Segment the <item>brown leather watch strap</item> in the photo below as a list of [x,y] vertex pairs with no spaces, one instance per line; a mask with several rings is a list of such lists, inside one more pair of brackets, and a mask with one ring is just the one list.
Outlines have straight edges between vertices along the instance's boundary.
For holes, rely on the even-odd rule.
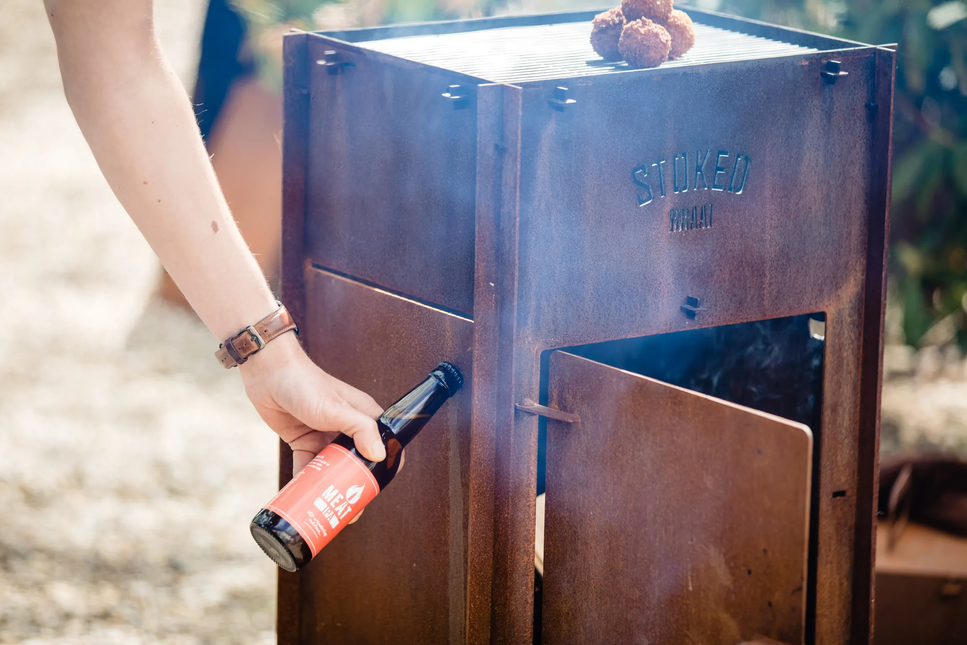
[[243,364],[253,355],[262,349],[268,342],[289,331],[298,332],[297,326],[289,313],[281,303],[279,309],[254,325],[247,327],[235,336],[225,341],[214,355],[226,369]]

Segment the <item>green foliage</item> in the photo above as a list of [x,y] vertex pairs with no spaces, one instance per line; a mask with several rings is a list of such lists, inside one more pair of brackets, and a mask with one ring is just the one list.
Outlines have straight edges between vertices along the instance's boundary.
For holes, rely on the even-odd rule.
[[823,32],[855,40],[877,44],[900,43],[895,115],[891,252],[891,272],[904,313],[904,331],[908,344],[919,344],[929,329],[944,319],[952,320],[961,345],[967,346],[965,315],[967,284],[967,0],[941,1],[915,0],[723,0],[720,11]]

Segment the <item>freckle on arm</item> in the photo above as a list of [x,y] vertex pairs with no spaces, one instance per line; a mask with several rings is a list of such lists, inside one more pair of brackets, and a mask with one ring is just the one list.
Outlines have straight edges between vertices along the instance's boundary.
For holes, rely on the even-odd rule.
[[213,232],[217,234],[217,233],[219,229],[217,222],[215,220],[211,220],[211,225]]

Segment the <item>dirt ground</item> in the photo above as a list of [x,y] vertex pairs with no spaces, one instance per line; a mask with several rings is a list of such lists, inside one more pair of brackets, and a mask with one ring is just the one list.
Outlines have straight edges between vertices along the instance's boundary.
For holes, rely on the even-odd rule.
[[[60,644],[273,643],[275,566],[257,550],[246,529],[253,512],[275,492],[276,441],[248,405],[236,373],[223,371],[211,356],[216,341],[194,318],[156,303],[151,297],[160,271],[156,260],[107,187],[72,118],[61,91],[53,45],[40,0],[4,0],[0,32],[0,280],[4,329],[0,358],[0,643]],[[967,451],[967,378],[963,359],[954,350],[914,352],[890,346],[884,397],[884,449],[890,453],[909,447]],[[155,4],[163,43],[178,72],[190,84],[204,0],[167,0]]]
[[[0,358],[0,638],[0,643],[58,644],[191,643],[274,643],[274,567],[248,536],[248,520],[275,491],[278,444],[246,400],[237,374],[220,369],[211,355],[218,343],[196,319],[151,301],[159,270],[157,261],[104,182],[63,98],[53,45],[40,0],[4,0],[0,31],[0,278],[3,320],[7,321]],[[190,84],[204,5],[203,0],[168,0],[156,3],[161,39],[177,70]]]

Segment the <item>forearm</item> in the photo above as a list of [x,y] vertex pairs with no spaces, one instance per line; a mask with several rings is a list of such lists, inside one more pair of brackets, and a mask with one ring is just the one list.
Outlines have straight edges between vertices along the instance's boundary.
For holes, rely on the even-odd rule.
[[276,305],[259,268],[240,235],[222,195],[200,136],[186,92],[154,40],[149,17],[147,27],[141,22],[134,27],[147,30],[140,40],[135,33],[112,49],[103,47],[92,51],[82,42],[57,34],[65,88],[70,105],[108,183],[195,310],[216,337],[222,340],[273,311]]

